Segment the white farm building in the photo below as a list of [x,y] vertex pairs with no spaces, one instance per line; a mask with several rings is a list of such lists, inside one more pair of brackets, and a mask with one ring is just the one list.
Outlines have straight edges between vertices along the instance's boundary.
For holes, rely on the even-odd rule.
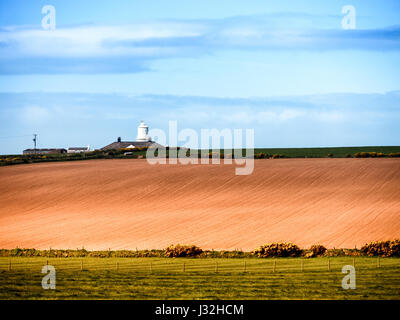
[[67,148],[67,153],[79,153],[90,152],[90,146],[86,146],[88,147],[71,147]]

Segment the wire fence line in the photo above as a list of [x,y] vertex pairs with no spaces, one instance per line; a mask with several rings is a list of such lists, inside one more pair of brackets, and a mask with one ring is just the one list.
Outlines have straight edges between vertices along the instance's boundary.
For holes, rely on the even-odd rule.
[[340,271],[344,265],[351,265],[355,266],[356,270],[400,267],[400,259],[386,259],[382,258],[358,259],[328,259],[317,261],[310,259],[285,260],[281,259],[269,259],[266,261],[216,261],[206,261],[186,259],[184,260],[175,259],[171,262],[163,261],[136,261],[128,258],[96,261],[91,260],[79,259],[68,260],[61,258],[54,258],[35,260],[19,259],[3,259],[0,260],[0,271],[8,271],[39,270],[46,264],[54,266],[57,271],[116,271],[121,272],[125,271],[147,273],[180,273],[184,272],[188,273],[192,272],[203,273],[233,273],[237,272],[256,273],[280,273],[303,272]]

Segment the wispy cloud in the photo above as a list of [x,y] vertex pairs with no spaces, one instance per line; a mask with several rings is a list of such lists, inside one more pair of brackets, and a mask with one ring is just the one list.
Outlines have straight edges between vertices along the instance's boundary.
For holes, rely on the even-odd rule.
[[274,16],[258,16],[236,17],[216,20],[170,21],[160,21],[128,25],[112,26],[99,26],[93,25],[69,27],[59,27],[54,31],[22,27],[13,27],[3,28],[0,32],[0,74],[15,74],[84,73],[131,73],[151,70],[150,62],[156,59],[183,57],[194,57],[223,50],[386,50],[400,50],[400,26],[395,26],[381,29],[357,30],[343,30],[339,28],[316,28],[304,14],[294,14],[288,13]]

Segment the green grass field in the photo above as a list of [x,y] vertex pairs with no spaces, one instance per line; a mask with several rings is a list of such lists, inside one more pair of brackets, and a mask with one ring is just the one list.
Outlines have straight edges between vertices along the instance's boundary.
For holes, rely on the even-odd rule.
[[[230,259],[152,258],[36,258],[15,257],[11,258],[0,258],[0,299],[400,299],[400,258],[380,258],[379,267],[377,258],[369,257],[355,257],[356,275],[356,289],[344,290],[341,285],[342,278],[346,275],[341,272],[342,267],[353,263],[353,257],[330,257],[328,271],[328,258],[314,258],[310,259],[292,258],[264,259]],[[45,274],[41,273],[42,267],[47,263],[56,267],[56,290],[44,290],[41,285],[42,278]]]

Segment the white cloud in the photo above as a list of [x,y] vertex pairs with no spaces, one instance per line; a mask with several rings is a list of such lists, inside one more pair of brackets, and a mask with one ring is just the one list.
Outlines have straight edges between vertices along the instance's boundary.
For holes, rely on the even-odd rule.
[[[156,23],[152,24],[129,25],[117,26],[85,26],[62,28],[58,28],[54,30],[30,29],[21,29],[0,32],[0,42],[10,45],[13,51],[13,55],[22,56],[51,57],[55,57],[59,58],[64,57],[101,57],[124,56],[151,56],[160,52],[161,48],[137,47],[130,47],[122,44],[131,41],[142,41],[148,39],[164,39],[180,37],[192,37],[200,35],[200,30],[198,26],[194,24],[174,23]],[[3,50],[3,56],[12,52]]]
[[290,14],[279,24],[269,22],[267,17],[244,17],[216,20],[174,21],[152,22],[128,25],[96,25],[69,27],[59,27],[54,30],[47,30],[27,28],[2,28],[0,32],[0,72],[12,74],[19,73],[66,73],[71,71],[86,73],[110,73],[128,69],[132,72],[140,72],[149,69],[140,67],[148,60],[176,57],[196,57],[202,54],[208,54],[216,51],[237,49],[244,50],[391,50],[400,50],[399,27],[366,30],[314,29],[306,26],[296,27],[290,23],[283,27],[290,19]]

